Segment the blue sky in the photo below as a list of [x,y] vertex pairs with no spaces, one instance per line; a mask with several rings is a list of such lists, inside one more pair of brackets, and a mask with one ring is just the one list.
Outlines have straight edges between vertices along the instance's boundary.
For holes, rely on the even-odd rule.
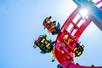
[[[53,55],[49,54],[44,55],[40,54],[40,50],[38,48],[36,49],[33,48],[33,42],[40,34],[44,34],[48,32],[47,31],[43,29],[42,23],[45,17],[52,15],[53,19],[61,23],[61,26],[70,14],[76,7],[76,4],[71,0],[42,0],[44,1],[40,0],[0,0],[0,68],[43,68],[56,68],[56,65],[59,63],[56,61],[52,63],[51,60],[52,60],[52,56]],[[102,41],[102,31],[99,30],[94,24],[95,23],[91,23],[85,31],[81,37],[80,40],[85,46],[85,50],[82,56],[78,58],[77,58],[74,60],[82,65],[92,65],[90,64],[98,65],[102,65],[101,59],[102,55],[102,47],[101,49]],[[53,37],[49,37],[52,38],[54,38]],[[57,36],[53,36],[55,37]]]

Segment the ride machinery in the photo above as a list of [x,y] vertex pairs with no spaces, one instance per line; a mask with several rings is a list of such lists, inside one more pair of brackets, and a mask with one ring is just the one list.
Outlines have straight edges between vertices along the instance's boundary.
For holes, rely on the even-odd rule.
[[76,57],[80,57],[83,53],[84,49],[84,45],[82,45],[79,41],[79,39],[84,30],[85,30],[92,20],[101,31],[102,29],[102,0],[95,1],[89,0],[73,0],[78,6],[72,13],[65,22],[61,28],[60,29],[60,24],[55,21],[53,21],[51,20],[51,16],[46,18],[43,22],[44,29],[47,28],[48,32],[52,33],[52,35],[58,34],[58,35],[55,41],[49,40],[48,41],[46,33],[45,35],[40,35],[38,39],[36,41],[35,39],[34,45],[35,43],[34,48],[38,46],[40,49],[42,54],[48,53],[52,52],[52,53],[59,63],[57,66],[57,68],[102,68],[102,66],[93,66],[95,65],[89,66],[82,66],[77,63],[74,62],[74,58]]

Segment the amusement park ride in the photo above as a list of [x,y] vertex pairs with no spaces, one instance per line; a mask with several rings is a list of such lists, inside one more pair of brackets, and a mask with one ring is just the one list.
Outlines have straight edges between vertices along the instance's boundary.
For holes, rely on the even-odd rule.
[[[92,21],[94,22],[97,27],[101,30],[102,30],[102,0],[95,1],[93,0],[73,0],[78,6],[72,13],[65,22],[61,28],[60,25],[60,24],[55,21],[53,21],[51,20],[51,16],[46,18],[43,22],[44,29],[47,28],[48,32],[49,32],[53,35],[59,34],[58,35],[56,39],[56,41],[48,40],[47,37],[46,33],[45,35],[40,35],[37,40],[34,41],[34,48],[39,47],[41,51],[42,54],[44,54],[52,52],[52,53],[57,60],[60,64],[57,65],[57,68],[102,68],[102,66],[93,66],[95,65],[89,66],[82,66],[77,63],[74,63],[74,59],[75,57],[79,57],[83,53],[84,49],[84,45],[81,45],[79,41],[79,39],[81,35],[83,32],[91,22]],[[54,60],[53,58],[52,63]],[[88,10],[88,14],[87,12]]]

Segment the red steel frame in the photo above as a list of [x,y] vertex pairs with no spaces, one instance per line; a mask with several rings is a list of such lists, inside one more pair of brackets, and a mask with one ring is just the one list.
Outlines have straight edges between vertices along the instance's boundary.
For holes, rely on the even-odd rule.
[[[65,22],[61,29],[59,33],[58,32],[57,42],[54,48],[55,50],[55,56],[59,63],[65,68],[102,68],[102,67],[88,66],[81,66],[78,64],[74,64],[74,57],[73,52],[75,47],[78,42],[78,40],[83,32],[87,27],[90,23],[91,21],[90,17],[84,19],[81,17],[75,22],[73,21],[75,18],[79,13],[81,7],[80,6],[76,8],[68,18]],[[63,41],[63,38],[66,33],[73,41],[73,44],[71,45],[67,44],[67,42]],[[70,24],[74,26],[68,31]],[[64,47],[62,47],[62,43],[63,44],[67,45]],[[78,24],[81,22],[82,23],[79,27]],[[96,3],[96,4],[100,4],[98,3],[102,2],[102,0],[101,1]],[[102,9],[102,5],[100,8]],[[72,35],[73,32],[75,33]],[[74,31],[76,30],[76,32],[74,32]],[[82,21],[83,20],[85,21]]]

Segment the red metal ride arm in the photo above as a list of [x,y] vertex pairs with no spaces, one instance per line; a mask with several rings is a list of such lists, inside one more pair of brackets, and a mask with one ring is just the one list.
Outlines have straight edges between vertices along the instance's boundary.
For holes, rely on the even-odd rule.
[[[55,46],[55,56],[59,63],[65,68],[102,68],[102,67],[88,66],[81,66],[78,64],[74,64],[74,57],[73,52],[75,47],[78,42],[78,40],[83,32],[87,27],[90,23],[91,21],[90,17],[84,18],[83,20],[82,16],[80,16],[79,12],[81,7],[77,7],[68,18],[65,22],[60,31],[57,38],[57,42]],[[73,43],[72,44],[68,44],[67,41],[63,40],[64,35],[69,35],[67,36],[73,40]],[[100,9],[102,7],[101,5]]]

